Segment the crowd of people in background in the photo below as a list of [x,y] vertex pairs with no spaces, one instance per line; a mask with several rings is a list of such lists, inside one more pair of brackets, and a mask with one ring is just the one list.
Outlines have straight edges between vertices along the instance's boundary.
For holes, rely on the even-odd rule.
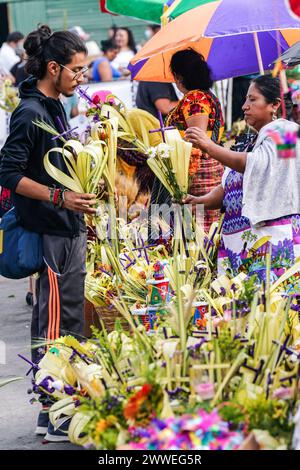
[[[112,25],[107,32],[107,37],[102,40],[100,44],[90,39],[90,35],[84,31],[82,27],[78,26],[71,27],[69,31],[77,35],[80,39],[84,41],[88,51],[89,69],[87,76],[87,81],[104,82],[128,78],[130,74],[128,70],[128,64],[137,51],[146,42],[144,41],[139,45],[136,44],[134,36],[131,30],[127,27],[119,27]],[[1,76],[8,77],[16,86],[27,77],[24,67],[26,62],[26,55],[23,46],[24,36],[20,31],[16,31],[9,34],[6,40],[0,48],[0,72]],[[149,40],[160,27],[157,25],[147,25],[145,32],[145,40]]]

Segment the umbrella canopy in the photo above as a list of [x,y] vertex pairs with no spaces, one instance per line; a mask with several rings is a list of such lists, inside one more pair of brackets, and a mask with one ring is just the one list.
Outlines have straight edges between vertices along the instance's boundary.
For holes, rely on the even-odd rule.
[[100,0],[100,8],[102,12],[109,13],[118,14],[138,18],[160,24],[161,22],[161,17],[164,12],[164,6],[170,7],[172,4],[175,8],[174,11],[170,12],[170,18],[175,18],[185,12],[195,7],[206,3],[210,3],[217,0],[181,0],[177,7],[174,4],[175,0],[131,0],[127,2],[123,0]]
[[290,67],[293,67],[299,64],[300,64],[300,42],[298,42],[295,44],[284,53],[280,58],[280,60]]
[[132,77],[138,80],[160,81],[171,82],[173,78],[169,68],[170,59],[175,52],[184,48],[191,47],[202,53],[210,66],[215,80],[244,75],[258,72],[260,68],[260,60],[264,70],[272,68],[272,63],[281,53],[300,39],[299,22],[290,15],[285,0],[260,0],[253,5],[253,0],[219,0],[197,7],[181,15],[156,34],[135,56],[132,60],[129,67],[132,73]]
[[133,0],[126,2],[123,0],[100,0],[100,7],[101,11],[107,13],[111,13],[128,16],[150,21],[156,23],[160,23],[160,17],[162,16],[164,8],[166,1],[162,0]]
[[287,1],[290,8],[292,12],[293,13],[299,17],[300,17],[300,4],[299,0],[285,0]]

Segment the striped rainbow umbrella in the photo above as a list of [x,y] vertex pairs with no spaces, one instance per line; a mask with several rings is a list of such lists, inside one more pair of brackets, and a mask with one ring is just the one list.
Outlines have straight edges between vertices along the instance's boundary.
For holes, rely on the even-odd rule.
[[254,73],[272,68],[272,64],[279,55],[300,39],[299,21],[291,16],[285,0],[217,0],[217,1],[196,7],[176,18],[154,36],[134,57],[129,65],[133,79],[142,80],[172,82],[173,78],[169,68],[170,59],[176,51],[191,47],[202,53],[210,66],[214,79],[217,80]]
[[160,24],[162,15],[165,13],[166,17],[175,18],[190,9],[203,4],[212,2],[217,0],[132,0],[128,1],[120,0],[100,0],[100,8],[102,12],[106,13],[123,15],[150,21],[154,23]]

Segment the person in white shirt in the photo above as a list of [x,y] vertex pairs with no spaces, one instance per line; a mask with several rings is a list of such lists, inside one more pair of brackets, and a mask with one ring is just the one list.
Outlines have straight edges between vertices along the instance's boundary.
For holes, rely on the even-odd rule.
[[16,31],[9,34],[5,43],[4,42],[0,50],[0,70],[5,74],[9,74],[12,67],[17,64],[20,60],[20,56],[17,54],[18,50],[21,50],[23,42],[24,37],[22,33]]
[[128,65],[130,61],[137,51],[135,42],[134,37],[132,32],[129,28],[125,27],[121,27],[116,30],[114,40],[116,44],[119,49],[119,52],[116,57],[111,63],[112,66],[123,74],[127,73],[129,74],[128,70]]

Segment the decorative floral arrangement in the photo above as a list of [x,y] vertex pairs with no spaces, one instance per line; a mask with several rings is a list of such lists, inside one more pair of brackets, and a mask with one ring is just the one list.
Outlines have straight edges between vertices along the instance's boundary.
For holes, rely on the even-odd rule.
[[209,413],[200,408],[197,413],[190,415],[186,414],[179,417],[172,417],[165,420],[161,420],[157,419],[152,421],[149,427],[145,428],[134,427],[130,429],[130,435],[135,439],[125,446],[120,449],[145,450],[171,450],[175,449],[180,450],[237,450],[244,440],[243,432],[231,430],[229,424],[221,419],[216,410]]

